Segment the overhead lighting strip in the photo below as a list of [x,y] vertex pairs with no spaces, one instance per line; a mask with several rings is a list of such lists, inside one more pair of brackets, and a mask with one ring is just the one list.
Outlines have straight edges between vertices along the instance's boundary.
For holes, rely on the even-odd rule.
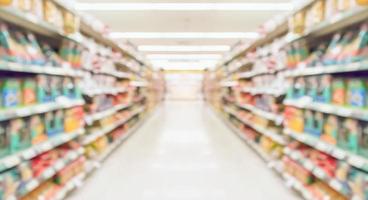
[[253,2],[245,3],[118,3],[110,2],[102,3],[86,2],[81,3],[76,3],[76,10],[93,11],[289,11],[293,9],[292,3],[273,3],[267,2],[251,3]]
[[151,60],[169,60],[178,59],[195,60],[201,59],[204,60],[218,60],[222,58],[224,56],[221,54],[149,54],[145,57]]
[[142,45],[137,47],[139,51],[152,52],[224,52],[229,51],[231,47],[227,45],[216,45],[200,46],[182,45],[184,46],[176,45]]
[[120,39],[118,38],[135,39],[255,39],[259,37],[259,34],[256,32],[112,32],[110,35],[111,38]]

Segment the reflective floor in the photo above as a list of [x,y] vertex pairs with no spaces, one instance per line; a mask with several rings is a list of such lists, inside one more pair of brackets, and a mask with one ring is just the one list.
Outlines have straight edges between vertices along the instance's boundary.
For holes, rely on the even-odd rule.
[[85,185],[71,196],[70,200],[119,200],[123,199],[132,200],[245,200],[290,200],[299,199],[294,193],[290,191],[276,174],[266,167],[265,163],[244,143],[224,125],[210,109],[203,102],[170,102],[162,105],[152,117],[131,137],[116,151],[108,158],[101,168],[94,173],[87,181]]

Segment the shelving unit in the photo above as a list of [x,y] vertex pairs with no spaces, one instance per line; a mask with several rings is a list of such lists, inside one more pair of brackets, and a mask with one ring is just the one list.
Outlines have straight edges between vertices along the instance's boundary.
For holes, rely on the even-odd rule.
[[[342,56],[335,55],[335,63],[327,59],[332,57],[326,48],[331,48],[331,38],[340,36],[340,42],[343,38],[350,42],[354,41],[360,44],[363,52],[368,49],[368,43],[364,40],[359,40],[358,36],[367,38],[368,34],[363,25],[368,19],[368,5],[355,6],[337,11],[333,16],[322,19],[312,15],[318,15],[317,7],[324,9],[332,9],[331,5],[327,6],[325,0],[310,0],[302,4],[283,21],[275,23],[275,28],[250,44],[236,48],[212,71],[205,78],[205,95],[207,100],[230,128],[269,164],[270,160],[285,166],[278,168],[278,173],[285,181],[287,186],[297,191],[305,199],[361,199],[368,198],[355,193],[351,187],[359,187],[356,179],[368,177],[368,159],[364,154],[366,143],[365,139],[366,129],[364,125],[368,118],[366,107],[366,102],[358,105],[348,105],[348,99],[353,95],[355,100],[360,97],[357,91],[345,91],[354,90],[350,83],[366,78],[368,70],[367,65],[367,54],[356,55],[343,51],[351,56],[342,61]],[[301,147],[311,150],[315,159],[325,156],[330,159],[324,166],[309,158],[305,157],[298,151],[291,147]],[[364,100],[368,91],[368,87],[363,84],[359,91]],[[300,177],[304,172],[308,172],[312,182],[306,182]],[[316,53],[321,43],[325,43],[324,55]],[[340,95],[333,93],[334,88],[338,88],[337,83],[341,83]],[[343,167],[347,168],[345,178],[336,173],[343,171]],[[323,184],[323,193],[313,190]],[[327,164],[335,168],[327,174]],[[356,140],[349,136],[354,133],[358,134]],[[300,16],[304,17],[302,21],[294,22]],[[345,143],[338,141],[349,137]],[[299,167],[289,170],[290,165]],[[325,77],[326,82],[321,82],[321,77]],[[352,34],[351,38],[347,39],[347,34]],[[357,126],[355,133],[351,128]],[[366,192],[368,188],[359,188]],[[336,131],[336,135],[332,134],[331,130]],[[328,163],[333,161],[337,166]],[[357,173],[356,177],[349,175]],[[336,41],[335,46],[341,45]],[[274,147],[269,149],[270,143]],[[318,193],[323,196],[314,196]],[[314,23],[309,19],[315,19]]]
[[[0,136],[5,135],[10,138],[9,145],[17,145],[7,132],[18,125],[24,128],[18,132],[27,135],[27,147],[16,147],[1,146],[0,151],[8,150],[0,158],[0,176],[10,182],[4,184],[18,185],[15,191],[1,193],[0,199],[50,199],[42,192],[45,187],[53,189],[55,194],[52,199],[62,200],[66,198],[70,192],[82,186],[87,177],[92,174],[96,167],[91,168],[92,163],[100,165],[111,154],[131,135],[136,131],[146,117],[147,113],[151,113],[161,100],[161,80],[156,71],[152,70],[145,60],[137,53],[120,45],[100,32],[93,29],[93,25],[80,18],[79,14],[63,1],[55,0],[44,0],[58,10],[65,12],[75,17],[75,26],[67,28],[59,25],[64,23],[51,22],[46,16],[42,17],[34,10],[25,11],[13,5],[5,6],[0,6],[1,25],[15,27],[22,34],[33,34],[24,38],[28,41],[34,38],[33,44],[43,43],[39,47],[33,46],[34,50],[39,51],[38,60],[33,60],[36,56],[24,58],[12,57],[0,61],[1,80],[18,78],[10,84],[8,93],[17,92],[10,89],[19,83],[19,97],[25,96],[9,106],[5,104],[0,105]],[[29,178],[12,176],[20,171],[29,173]],[[10,28],[9,38],[14,44],[18,42]],[[30,103],[23,103],[26,98],[32,99],[32,94],[34,100]],[[24,92],[22,87],[30,87],[30,91]],[[60,183],[56,180],[66,179],[66,183]],[[17,56],[31,53],[26,50]],[[72,51],[74,55],[64,55]],[[98,64],[90,62],[98,59]],[[61,16],[59,20],[67,20]]]

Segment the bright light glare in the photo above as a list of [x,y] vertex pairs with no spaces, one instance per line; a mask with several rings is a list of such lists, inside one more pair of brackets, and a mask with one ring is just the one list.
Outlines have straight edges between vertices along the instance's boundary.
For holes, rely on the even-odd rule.
[[204,61],[190,62],[180,62],[162,61],[152,61],[152,63],[153,67],[158,68],[170,69],[183,70],[201,70],[207,68],[212,68],[216,66],[217,62],[218,61],[206,61],[202,60]]
[[151,60],[181,60],[179,59],[186,60],[200,60],[198,59],[207,60],[218,60],[222,58],[223,57],[222,54],[150,54],[146,55],[146,57]]
[[255,39],[259,37],[259,34],[256,32],[114,32],[110,34],[111,39],[112,38],[116,38],[117,39],[121,38],[132,39],[136,38],[143,39],[242,39]]
[[227,45],[214,45],[204,46],[200,46],[182,45],[184,46],[176,45],[142,45],[137,47],[139,51],[154,52],[207,52],[222,52],[229,51],[231,47]]
[[149,10],[164,11],[289,11],[293,9],[292,3],[270,3],[272,2],[256,3],[251,2],[243,3],[116,3],[110,2],[104,3],[85,2],[81,3],[76,3],[76,10],[80,10],[111,11],[145,11]]

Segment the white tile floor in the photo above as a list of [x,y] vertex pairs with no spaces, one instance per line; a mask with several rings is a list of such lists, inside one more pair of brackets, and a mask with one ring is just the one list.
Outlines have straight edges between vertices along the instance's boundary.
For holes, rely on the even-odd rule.
[[300,199],[288,189],[277,175],[266,167],[263,161],[219,120],[212,111],[201,102],[169,102],[164,105],[130,138],[115,152],[108,159],[104,164],[87,182],[82,188],[71,196],[69,200],[119,200],[123,199],[132,200],[242,200],[246,199],[253,200],[289,200]]

